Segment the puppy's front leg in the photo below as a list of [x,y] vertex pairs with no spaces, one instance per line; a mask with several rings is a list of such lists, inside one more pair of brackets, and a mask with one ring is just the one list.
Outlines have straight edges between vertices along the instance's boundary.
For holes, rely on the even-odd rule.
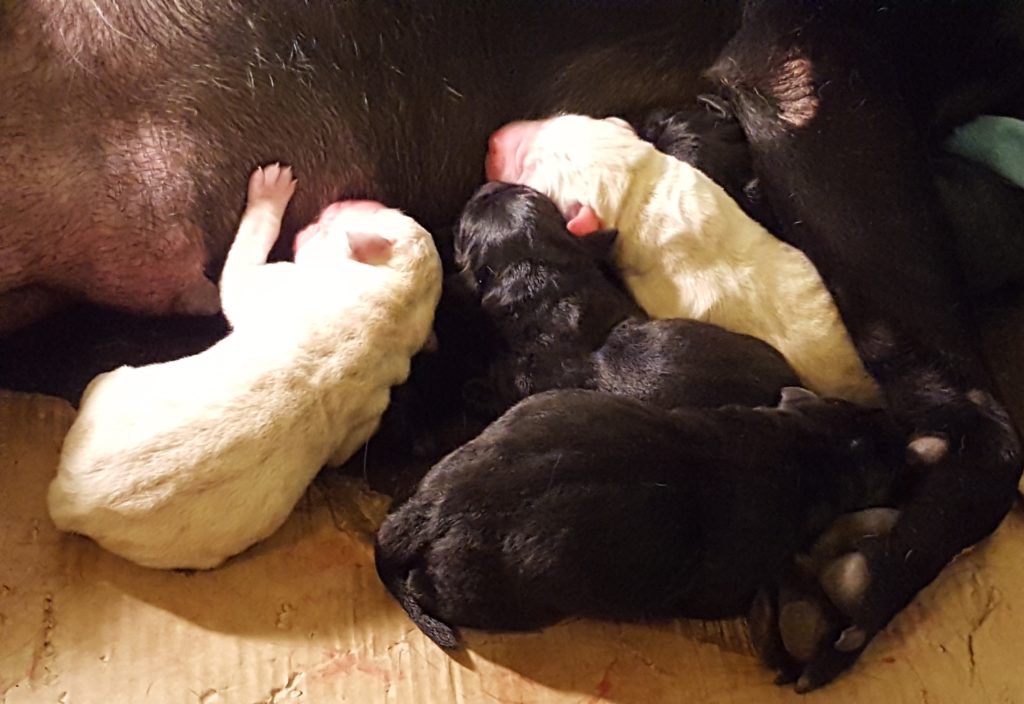
[[[805,666],[796,686],[801,692],[824,684],[854,662],[869,640],[961,551],[991,533],[1012,505],[1021,468],[1021,444],[1006,412],[993,395],[993,384],[975,344],[976,339],[926,161],[922,130],[899,88],[914,80],[905,52],[914,40],[886,44],[874,23],[890,21],[871,10],[873,3],[837,3],[837,10],[820,11],[820,3],[803,0],[749,0],[741,28],[711,71],[729,90],[752,149],[755,167],[779,217],[782,236],[805,251],[819,270],[834,297],[866,367],[879,382],[895,415],[919,438],[908,444],[908,455],[922,466],[921,477],[890,533],[865,537],[821,570],[821,588],[849,622],[838,639],[823,642]],[[957,10],[955,3],[939,4],[934,13]],[[899,85],[892,79],[900,70],[907,71]]]
[[236,323],[235,317],[244,313],[246,303],[245,282],[249,273],[266,263],[270,250],[279,236],[282,219],[288,203],[294,192],[296,183],[290,167],[282,167],[277,163],[255,169],[249,180],[247,204],[222,272],[220,284],[222,306],[225,314],[232,324]]

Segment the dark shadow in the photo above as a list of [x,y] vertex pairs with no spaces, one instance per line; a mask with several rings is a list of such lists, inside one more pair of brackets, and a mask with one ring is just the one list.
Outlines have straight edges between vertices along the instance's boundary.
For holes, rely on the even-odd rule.
[[63,398],[77,405],[84,389],[95,376],[123,365],[139,366],[176,359],[203,351],[225,335],[229,329],[223,316],[197,317],[180,316],[147,317],[87,304],[78,304],[0,339],[0,388],[17,391],[36,392]]

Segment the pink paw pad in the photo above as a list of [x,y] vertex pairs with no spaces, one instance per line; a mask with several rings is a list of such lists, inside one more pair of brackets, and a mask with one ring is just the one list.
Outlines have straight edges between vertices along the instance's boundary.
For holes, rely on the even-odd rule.
[[258,167],[252,174],[249,181],[248,194],[248,203],[250,207],[262,203],[270,204],[283,211],[294,192],[296,184],[291,167],[275,163],[264,167]]

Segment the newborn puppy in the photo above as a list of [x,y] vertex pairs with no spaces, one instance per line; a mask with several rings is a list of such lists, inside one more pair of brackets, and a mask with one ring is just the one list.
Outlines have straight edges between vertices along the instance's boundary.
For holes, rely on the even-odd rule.
[[273,166],[257,170],[250,180],[247,205],[220,280],[222,305],[233,329],[229,336],[199,355],[141,368],[124,367],[97,377],[86,390],[77,418],[64,441],[57,476],[49,488],[49,511],[59,529],[86,534],[111,551],[145,566],[168,568],[211,568],[274,532],[282,524],[323,464],[340,465],[373,434],[388,403],[389,389],[407,378],[410,358],[427,341],[440,292],[441,266],[430,235],[407,215],[372,202],[336,203],[304,234],[295,262],[265,263],[295,184],[289,169]]
[[567,232],[564,218],[550,199],[527,187],[492,182],[482,187],[464,208],[455,237],[455,257],[469,287],[475,292],[492,327],[496,350],[489,371],[489,389],[492,418],[519,400],[537,392],[558,388],[585,388],[633,397],[661,407],[775,404],[782,387],[798,383],[795,373],[780,354],[763,341],[702,322],[686,320],[649,320],[616,278],[608,262],[616,235],[609,230],[578,238]]
[[[983,116],[956,132],[947,145],[950,150],[930,155],[929,162],[941,202],[955,239],[957,256],[968,292],[977,298],[1024,278],[1024,248],[1020,247],[1020,224],[1024,219],[1024,188],[999,174],[1009,160],[998,161],[1014,151],[1012,147],[991,155],[984,165],[959,154],[969,154],[974,144],[966,147],[959,140],[972,138],[989,125],[1002,125],[1003,118]],[[638,135],[661,151],[697,168],[722,187],[748,215],[770,231],[778,230],[777,221],[754,170],[748,143],[740,125],[727,102],[716,96],[700,96],[707,109],[678,111],[654,110],[638,125]]]
[[776,227],[775,218],[754,172],[749,146],[744,133],[726,101],[713,94],[698,97],[704,108],[671,112],[664,109],[651,111],[636,127],[638,135],[644,140],[652,143],[658,150],[690,165],[702,172],[723,188],[730,197],[753,219],[772,232]]
[[655,318],[682,317],[708,321],[765,340],[783,354],[807,386],[824,395],[864,403],[879,404],[878,388],[862,365],[829,293],[813,265],[801,251],[780,241],[744,213],[719,185],[695,168],[662,153],[639,138],[625,122],[614,117],[602,120],[576,115],[565,115],[541,121],[511,123],[492,135],[486,166],[488,178],[530,185],[554,200],[573,234],[586,237],[609,226],[619,231],[615,257],[625,282],[643,309]]
[[580,390],[551,391],[524,399],[476,438],[435,465],[407,501],[392,510],[378,531],[375,556],[379,576],[416,624],[441,647],[457,646],[456,625],[494,630],[535,629],[570,616],[623,620],[669,617],[721,618],[743,612],[760,586],[773,580],[831,516],[885,501],[901,466],[905,442],[884,411],[867,409],[840,400],[822,400],[801,389],[787,389],[778,408],[732,407],[667,411],[627,398]]

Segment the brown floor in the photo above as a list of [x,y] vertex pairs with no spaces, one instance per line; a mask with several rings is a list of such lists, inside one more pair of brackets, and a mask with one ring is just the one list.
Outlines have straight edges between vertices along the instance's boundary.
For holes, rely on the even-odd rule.
[[[397,703],[446,702],[550,703],[571,702],[768,704],[785,701],[952,704],[1024,701],[1024,512],[1016,508],[992,539],[960,558],[878,638],[855,669],[831,687],[803,698],[771,684],[771,675],[758,666],[741,623],[670,623],[629,626],[574,621],[538,634],[511,636],[468,635],[469,654],[456,662],[439,651],[415,630],[376,579],[368,537],[386,503],[345,476],[322,476],[285,527],[271,539],[216,571],[188,574],[143,569],[108,554],[84,538],[58,534],[46,515],[44,500],[63,434],[74,416],[70,405],[49,397],[0,394],[0,703],[189,702],[195,704],[313,702]],[[1020,419],[1024,419],[1024,372],[1018,364],[1024,345],[1024,305],[987,310],[984,337],[998,375]]]

